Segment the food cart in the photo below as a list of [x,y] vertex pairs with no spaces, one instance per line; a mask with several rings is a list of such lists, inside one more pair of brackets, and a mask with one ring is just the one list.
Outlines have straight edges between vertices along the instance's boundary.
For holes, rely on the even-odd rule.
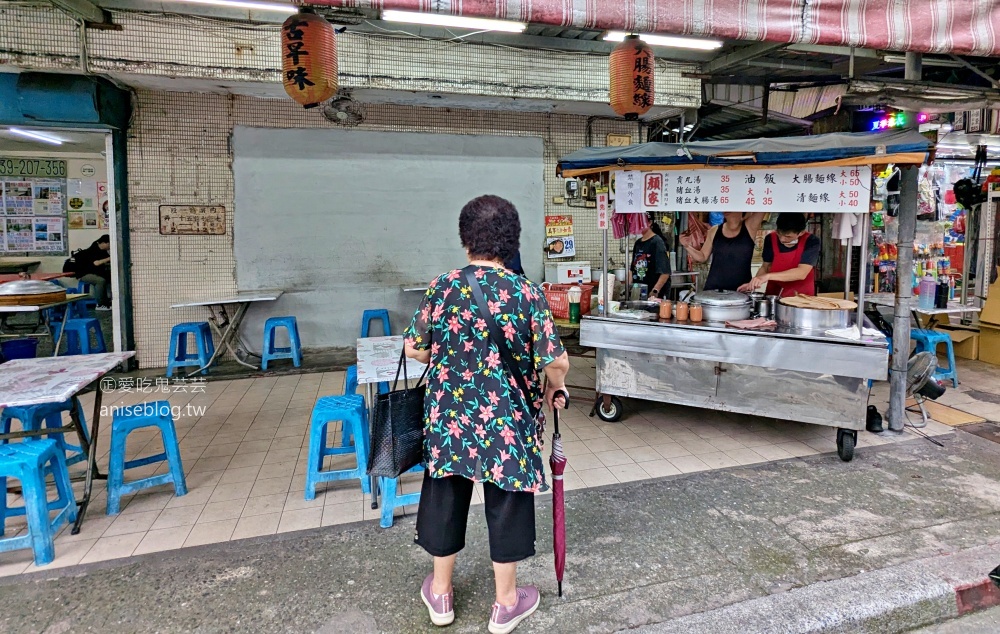
[[[620,420],[623,410],[619,396],[792,420],[837,428],[837,451],[844,461],[852,460],[858,432],[865,427],[870,381],[887,379],[889,353],[886,338],[864,334],[856,325],[867,323],[863,312],[867,270],[860,270],[856,311],[850,311],[848,324],[858,331],[856,340],[831,335],[829,324],[812,323],[812,314],[794,313],[799,318],[764,330],[741,330],[721,321],[683,322],[672,319],[636,320],[611,311],[582,318],[580,344],[596,348],[596,414],[605,421]],[[561,159],[558,170],[565,177],[600,174],[606,183],[616,171],[616,213],[656,211],[706,211],[843,213],[868,214],[870,205],[872,165],[921,165],[928,157],[931,143],[919,133],[909,130],[871,134],[841,133],[794,138],[676,144],[652,143],[614,148],[586,148]],[[862,263],[866,260],[868,218],[863,218]],[[608,223],[604,224],[603,270],[607,270]],[[606,288],[603,306],[611,306]]]

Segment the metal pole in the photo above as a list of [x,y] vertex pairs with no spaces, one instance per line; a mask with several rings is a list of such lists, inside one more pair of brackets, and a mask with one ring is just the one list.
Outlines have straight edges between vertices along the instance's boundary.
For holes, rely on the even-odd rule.
[[[907,378],[906,374],[910,348],[910,328],[913,278],[913,245],[916,227],[918,176],[918,166],[907,166],[901,170],[900,185],[899,229],[897,243],[898,254],[897,265],[897,285],[894,305],[892,361],[890,375],[890,395],[888,417],[889,431],[903,432],[906,420],[905,410]],[[919,53],[907,52],[905,59],[905,79],[919,81],[922,77],[922,59]],[[917,117],[908,117],[909,128],[917,128]]]
[[916,224],[918,173],[918,166],[908,166],[902,169],[900,181],[899,236],[897,242],[898,251],[896,296],[894,306],[892,364],[890,382],[889,429],[893,431],[902,431],[905,425],[906,373],[910,349],[910,339],[913,274],[913,244],[915,236]]
[[859,278],[857,295],[856,300],[858,305],[857,310],[857,323],[859,331],[859,336],[863,336],[864,314],[864,304],[867,285],[868,266],[867,264],[870,224],[870,216],[866,213],[862,215],[862,228],[858,274]]
[[[608,234],[608,226],[611,222],[610,203],[609,199],[607,206],[607,222],[603,230],[603,254],[602,273],[604,276],[603,285],[603,304],[604,310],[603,315],[608,317],[611,313],[609,299],[609,265],[610,260],[608,252],[609,245]],[[607,180],[608,190],[610,193],[610,172],[607,172]]]
[[845,287],[844,296],[845,300],[850,300],[849,294],[851,290],[850,287],[850,279],[852,272],[852,266],[853,236],[847,240],[847,256],[845,276]]

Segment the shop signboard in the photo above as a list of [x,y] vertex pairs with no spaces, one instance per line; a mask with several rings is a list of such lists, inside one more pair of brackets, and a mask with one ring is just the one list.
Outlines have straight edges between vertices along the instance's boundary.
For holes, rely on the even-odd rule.
[[597,210],[598,230],[602,231],[608,229],[609,207],[609,194],[605,192],[598,193],[596,198]]
[[643,182],[644,190],[641,199],[645,210],[654,211],[711,212],[744,212],[861,213],[867,212],[871,183],[871,168],[867,166],[768,168],[767,169],[710,169],[645,172]]
[[545,216],[546,237],[558,237],[569,236],[573,234],[573,220],[572,216],[564,215],[555,215],[553,216]]

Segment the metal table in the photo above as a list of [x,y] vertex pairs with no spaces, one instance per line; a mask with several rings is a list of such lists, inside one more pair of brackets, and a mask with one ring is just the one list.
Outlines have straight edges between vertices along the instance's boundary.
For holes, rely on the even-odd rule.
[[[91,497],[93,479],[106,479],[106,475],[100,474],[97,468],[97,444],[99,436],[102,394],[105,382],[100,380],[125,361],[134,356],[134,351],[97,354],[12,360],[0,365],[0,408],[58,403],[73,399],[70,424],[58,429],[44,427],[37,431],[23,431],[0,434],[0,441],[29,437],[44,436],[55,432],[76,433],[88,457],[83,496],[78,502],[79,512],[71,534],[79,534]],[[88,443],[80,418],[79,402],[75,399],[85,388],[96,383],[94,410],[91,422],[90,439]]]
[[[910,308],[915,321],[919,324],[919,315],[930,317],[926,326],[927,329],[933,329],[937,324],[937,317],[944,315],[962,315],[979,313],[982,309],[979,307],[968,305],[964,306],[958,302],[949,302],[948,307],[943,309],[937,308],[928,309],[920,308],[915,305]],[[865,301],[873,305],[894,308],[895,300],[894,295],[887,293],[870,294],[865,297]]]
[[[82,299],[89,298],[88,294],[67,294],[66,299],[61,301],[40,305],[30,305],[0,306],[0,337],[22,337],[26,335],[51,336],[48,320],[47,310],[69,305]],[[20,327],[14,327],[7,324],[8,315],[18,313],[36,313],[38,318],[36,323],[31,326],[31,330],[22,330],[21,332],[9,333],[3,332],[7,327],[17,331]],[[58,336],[54,345],[53,357],[57,356],[62,342],[65,329],[60,327]]]
[[[400,356],[403,352],[404,336],[391,336],[360,338],[357,341],[357,376],[359,385],[364,385],[369,411],[369,421],[374,422],[375,384],[393,382],[395,378]],[[419,379],[427,366],[407,357],[405,364],[406,377],[412,382]],[[377,508],[379,495],[378,478],[371,477],[372,509]]]
[[622,415],[622,402],[615,397],[626,397],[791,420],[836,427],[839,450],[848,434],[853,441],[840,457],[850,460],[857,431],[865,428],[868,397],[868,380],[886,380],[889,356],[886,339],[866,336],[857,341],[827,335],[822,331],[798,331],[778,326],[769,331],[743,330],[709,322],[643,321],[618,317],[584,317],[581,322],[580,345],[597,348],[597,400],[594,410],[602,420],[617,421]]
[[40,260],[0,260],[0,273],[6,274],[9,273],[23,273],[31,271],[40,266],[41,262]]
[[[241,292],[223,297],[178,303],[171,306],[172,309],[199,307],[207,307],[210,312],[209,323],[214,333],[219,336],[220,342],[206,366],[197,369],[186,376],[191,377],[212,366],[225,349],[232,353],[238,363],[252,369],[260,369],[258,365],[247,363],[241,357],[259,356],[249,350],[239,337],[239,328],[251,304],[276,301],[283,295],[283,291],[263,291]],[[235,312],[230,316],[228,309],[235,306]]]

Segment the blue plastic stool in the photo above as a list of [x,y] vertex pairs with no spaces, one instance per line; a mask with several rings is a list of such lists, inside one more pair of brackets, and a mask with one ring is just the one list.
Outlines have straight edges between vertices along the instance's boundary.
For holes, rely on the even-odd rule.
[[[267,370],[269,360],[292,359],[294,367],[300,367],[302,362],[301,344],[296,320],[294,316],[268,318],[265,323],[264,330],[264,343],[262,355],[262,369]],[[276,334],[279,327],[286,329],[290,343],[290,347],[276,347]]]
[[[347,367],[345,379],[344,395],[350,396],[356,394],[358,389],[357,370],[357,365]],[[354,438],[351,429],[346,425],[342,425],[341,436],[341,446],[353,446]]]
[[[71,411],[75,402],[85,438],[90,442],[84,411],[77,398],[58,403],[51,403],[39,405],[9,407],[0,412],[0,433],[5,434],[10,433],[13,419],[19,420],[24,431],[39,431],[44,426],[51,429],[55,429],[63,426],[62,413]],[[87,455],[81,446],[68,444],[62,432],[47,434],[48,438],[54,440],[59,448],[64,453],[67,466],[87,460]],[[2,440],[0,444],[7,444],[8,440]],[[30,436],[27,440],[35,440]]]
[[953,387],[957,388],[959,384],[956,361],[954,355],[952,340],[949,334],[932,330],[920,329],[913,329],[910,336],[916,343],[916,352],[929,352],[937,356],[937,346],[945,343],[947,353],[948,367],[938,367],[934,374],[934,378],[942,381],[951,379]]
[[[209,322],[186,322],[175,325],[172,329],[169,350],[166,377],[172,377],[175,368],[192,367],[204,368],[200,374],[208,374],[208,365],[215,352],[215,347]],[[194,336],[195,351],[191,353],[188,352],[188,335]]]
[[92,297],[93,285],[81,280],[75,290],[76,294],[86,294],[88,298],[82,298],[70,304],[71,312],[77,317],[84,318],[89,317],[89,311],[96,309],[97,304],[97,300]]
[[[54,440],[37,440],[39,441],[0,445],[0,488],[5,492],[0,498],[0,535],[2,535],[8,509],[6,505],[6,478],[11,477],[20,480],[25,501],[24,513],[28,521],[28,534],[18,537],[0,539],[0,553],[32,547],[35,565],[43,565],[51,563],[55,557],[54,538],[58,529],[64,521],[71,523],[76,521],[77,510],[64,457]],[[53,506],[47,502],[45,474],[53,475],[59,498]],[[49,509],[59,511],[53,519],[49,519]]]
[[365,338],[369,337],[369,327],[371,320],[380,319],[382,323],[383,331],[383,336],[391,336],[391,332],[388,309],[368,309],[363,312],[361,331],[361,338]]
[[[398,478],[391,478],[381,477],[380,481],[381,497],[381,505],[380,528],[389,528],[393,526],[394,520],[394,510],[399,507],[418,504],[420,499],[420,492],[401,495],[397,494],[399,486]],[[420,472],[424,469],[424,465],[417,465],[408,471],[408,473]]]
[[[73,355],[99,353],[108,352],[100,323],[96,318],[73,318],[63,321],[63,328],[65,329],[66,355]],[[93,345],[91,338],[93,334]]]
[[[363,494],[370,494],[370,479],[366,473],[369,445],[368,414],[364,399],[361,395],[323,396],[317,402],[312,414],[310,426],[310,438],[305,491],[304,495],[306,500],[315,500],[317,484],[348,479],[360,479]],[[329,423],[338,420],[355,440],[354,444],[335,447],[327,447],[327,432]],[[357,465],[352,469],[322,471],[324,456],[352,454],[356,455]]]
[[[177,497],[186,495],[187,489],[170,403],[166,401],[151,402],[118,409],[113,417],[107,491],[107,515],[113,515],[119,513],[121,496],[152,487],[172,483]],[[146,427],[157,427],[161,434],[164,451],[158,454],[129,461],[125,459],[126,442],[128,434],[135,430]],[[169,465],[169,472],[124,483],[124,471],[128,469],[156,463],[166,461]]]

